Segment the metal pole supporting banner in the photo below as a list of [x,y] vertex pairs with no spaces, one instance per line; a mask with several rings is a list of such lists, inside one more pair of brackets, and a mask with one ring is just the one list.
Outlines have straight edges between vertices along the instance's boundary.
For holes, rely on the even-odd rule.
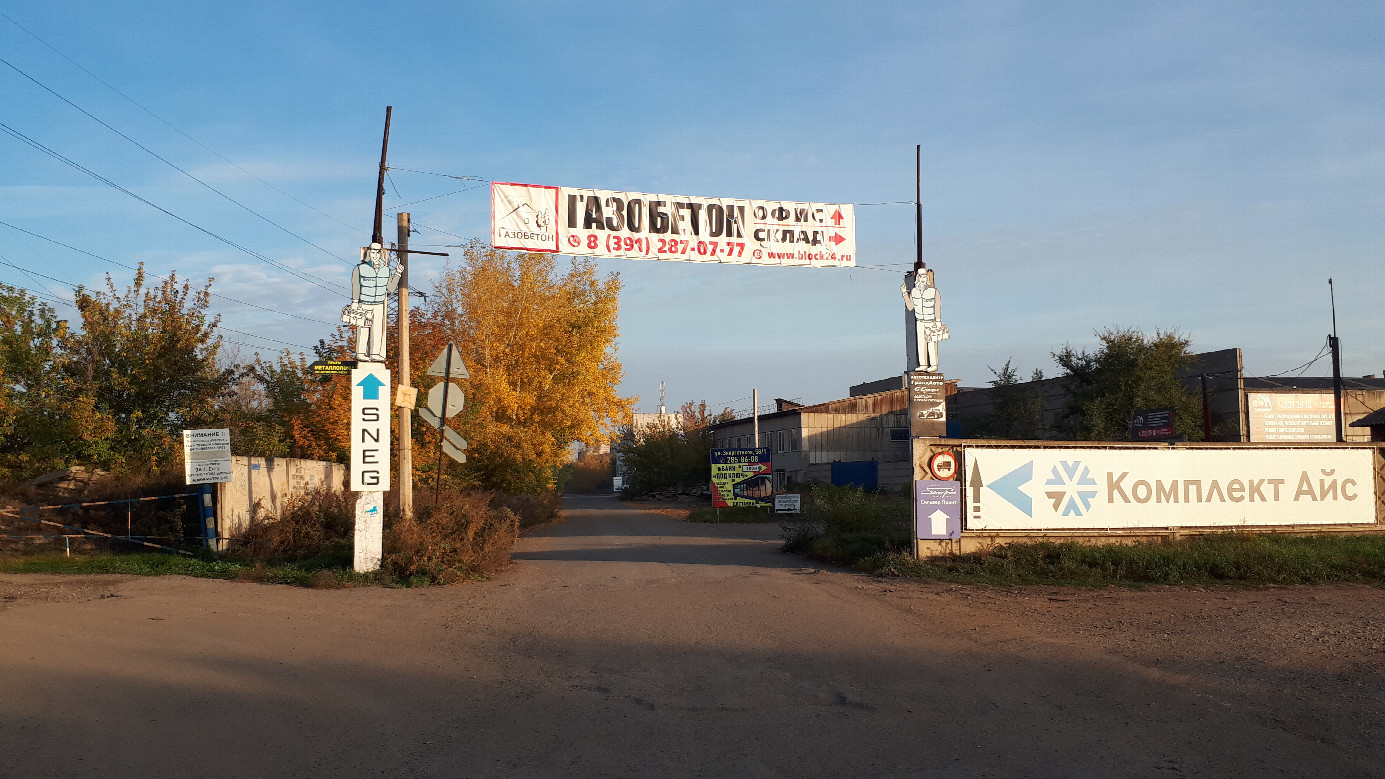
[[[411,228],[409,212],[397,213],[397,241],[400,276],[398,291],[398,327],[399,345],[398,368],[400,385],[406,388],[411,387],[410,320],[408,277],[408,247]],[[399,490],[400,512],[404,518],[413,514],[412,474],[412,409],[408,406],[398,406],[399,446]]]

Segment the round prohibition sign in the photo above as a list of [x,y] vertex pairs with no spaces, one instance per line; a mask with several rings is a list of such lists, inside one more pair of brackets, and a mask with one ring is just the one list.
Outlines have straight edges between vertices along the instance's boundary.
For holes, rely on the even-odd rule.
[[942,451],[934,454],[930,457],[928,462],[930,471],[938,480],[951,480],[956,477],[958,469],[958,461],[956,455],[950,451]]

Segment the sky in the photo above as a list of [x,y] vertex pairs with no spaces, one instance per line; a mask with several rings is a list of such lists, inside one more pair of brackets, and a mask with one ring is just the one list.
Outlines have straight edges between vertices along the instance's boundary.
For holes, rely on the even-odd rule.
[[[393,106],[384,230],[390,240],[397,211],[413,215],[412,248],[436,251],[490,234],[489,180],[712,197],[856,203],[858,268],[795,268],[600,259],[601,272],[620,274],[621,392],[653,412],[664,380],[669,407],[694,399],[748,413],[751,393],[812,403],[846,396],[851,385],[900,374],[905,368],[905,314],[898,286],[914,258],[915,145],[921,147],[922,256],[934,270],[951,339],[941,344],[941,371],[966,386],[983,386],[1003,363],[1054,376],[1053,350],[1095,347],[1100,329],[1178,330],[1199,351],[1241,347],[1248,375],[1328,375],[1332,277],[1345,376],[1385,375],[1385,132],[1385,5],[1375,2],[620,3],[470,2],[235,2],[4,0],[0,19],[0,281],[70,303],[73,284],[127,286],[133,265],[213,283],[225,336],[242,356],[307,349],[337,324],[352,267],[371,234],[385,106]],[[415,256],[410,283],[426,292],[446,260]]]

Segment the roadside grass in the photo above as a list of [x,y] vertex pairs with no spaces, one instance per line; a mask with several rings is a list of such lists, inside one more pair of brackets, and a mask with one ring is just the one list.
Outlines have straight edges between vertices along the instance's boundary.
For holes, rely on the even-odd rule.
[[939,556],[918,560],[903,552],[880,553],[856,559],[854,567],[868,573],[946,582],[1003,585],[1143,586],[1148,585],[1278,585],[1338,582],[1385,586],[1385,534],[1336,534],[1309,536],[1225,532],[1165,542],[1099,546],[1065,543],[1010,544],[984,552]]
[[1201,585],[1224,584],[1265,585],[1340,582],[1385,586],[1385,534],[1324,534],[1320,535],[1256,534],[1234,531],[1185,537],[1180,540],[1123,545],[1092,546],[1068,542],[1013,543],[982,552],[937,556],[917,561],[912,556],[911,497],[901,493],[869,493],[859,489],[813,483],[804,489],[803,513],[797,518],[781,522],[784,551],[882,576],[908,577],[934,581],[1012,586],[1037,584],[1090,586]]
[[750,506],[738,506],[718,509],[712,508],[702,508],[691,511],[687,517],[688,521],[704,523],[764,523],[777,521],[775,515],[771,512],[762,507]]
[[152,552],[125,553],[64,556],[55,554],[15,557],[0,557],[0,573],[92,574],[123,574],[149,576],[180,575],[203,578],[283,584],[315,588],[335,588],[370,585],[385,586],[410,586],[415,583],[383,571],[360,575],[351,570],[349,561],[311,559],[289,564],[268,564],[245,560],[192,557]]

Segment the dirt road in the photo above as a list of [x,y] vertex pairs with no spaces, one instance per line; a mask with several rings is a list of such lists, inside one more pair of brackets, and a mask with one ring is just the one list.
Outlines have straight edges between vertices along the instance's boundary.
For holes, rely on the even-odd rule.
[[515,567],[491,582],[413,591],[369,589],[328,591],[180,578],[0,576],[0,776],[1385,776],[1385,590],[1329,587],[1213,591],[1002,589],[904,583],[816,569],[777,551],[777,526],[699,526],[594,497],[568,499],[566,521],[520,541]]

